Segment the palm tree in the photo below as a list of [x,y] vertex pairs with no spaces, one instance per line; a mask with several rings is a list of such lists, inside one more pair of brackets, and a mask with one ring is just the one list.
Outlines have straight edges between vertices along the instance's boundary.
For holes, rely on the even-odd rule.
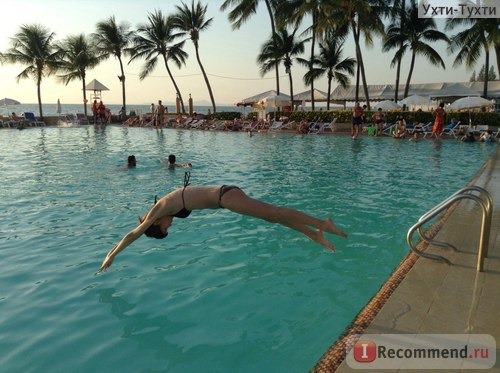
[[[387,27],[385,39],[386,41],[382,50],[387,51],[390,49],[398,48],[391,63],[391,67],[396,65],[396,83],[394,89],[394,101],[398,103],[399,95],[399,80],[401,76],[401,62],[403,58],[402,54],[404,50],[404,40],[397,40],[397,36],[391,43],[387,43],[387,39],[395,35],[398,28],[403,33],[406,26],[406,5],[405,0],[394,0],[394,3],[391,15],[393,22]],[[399,45],[396,44],[399,41]]]
[[[219,10],[224,11],[231,6],[235,7],[229,12],[228,17],[229,21],[232,22],[232,26],[233,30],[239,29],[252,15],[256,14],[258,6],[261,0],[225,0]],[[271,34],[276,36],[276,27],[275,16],[277,13],[277,6],[283,1],[277,0],[264,0],[264,1],[270,21],[271,27]],[[279,95],[280,92],[280,87],[278,63],[277,62],[275,67],[276,85],[276,90]]]
[[330,107],[330,100],[332,88],[332,81],[337,81],[344,89],[350,82],[349,76],[354,75],[354,69],[357,61],[353,58],[348,58],[342,59],[343,49],[345,40],[345,36],[339,36],[332,31],[327,33],[325,38],[322,43],[319,44],[320,51],[319,56],[314,59],[314,68],[306,73],[304,77],[305,84],[310,84],[311,80],[316,80],[326,75],[328,83],[327,94],[327,111]]
[[455,28],[457,26],[465,26],[464,30],[451,37],[451,43],[449,48],[452,53],[458,50],[457,56],[454,62],[454,67],[464,63],[469,68],[473,68],[476,64],[483,49],[485,53],[485,75],[483,91],[483,97],[487,97],[488,85],[489,78],[488,71],[490,53],[491,49],[495,49],[497,62],[497,68],[500,72],[500,20],[491,18],[478,19],[468,18],[455,18],[448,19],[445,26],[447,30]]
[[443,33],[437,30],[434,18],[419,18],[418,13],[418,5],[413,0],[407,13],[408,17],[406,25],[402,30],[400,26],[389,27],[383,50],[386,51],[395,47],[399,47],[397,52],[391,63],[394,65],[398,59],[403,57],[406,52],[411,50],[411,61],[405,88],[404,97],[408,96],[409,89],[416,58],[417,55],[421,55],[427,58],[430,63],[435,66],[440,65],[444,70],[445,64],[439,53],[430,45],[426,43],[427,41],[433,43],[440,41],[444,41],[449,42],[448,37]]
[[133,47],[128,49],[131,56],[129,63],[138,58],[145,58],[146,61],[139,76],[140,80],[146,78],[150,73],[154,71],[160,56],[163,60],[165,67],[177,93],[177,97],[179,97],[183,114],[185,110],[184,104],[180,90],[173,76],[168,62],[171,61],[179,68],[184,65],[188,54],[182,49],[184,45],[185,40],[175,44],[174,40],[183,34],[174,34],[173,22],[173,18],[164,16],[160,10],[148,15],[149,24],[139,25],[137,30],[138,34],[133,39]]
[[[279,12],[287,22],[293,24],[297,27],[307,16],[310,16],[311,22],[311,26],[305,30],[305,34],[311,34],[310,56],[309,60],[301,60],[307,66],[309,71],[306,74],[310,76],[314,75],[315,50],[316,42],[322,40],[326,32],[335,27],[335,17],[331,17],[338,10],[338,5],[335,1],[315,0],[293,0],[280,5]],[[311,106],[313,111],[315,106],[314,95],[314,83],[315,79],[308,79],[311,89]],[[346,33],[347,31],[344,27]]]
[[199,42],[200,32],[208,29],[212,22],[213,18],[211,18],[206,20],[207,5],[203,6],[199,1],[195,6],[194,0],[193,0],[190,8],[184,3],[180,6],[176,6],[177,12],[173,17],[174,27],[189,36],[195,48],[196,58],[203,75],[208,90],[212,105],[213,113],[216,113],[216,106],[211,86],[199,55]]
[[96,44],[100,59],[107,59],[113,55],[118,59],[120,67],[120,74],[118,77],[122,85],[122,103],[123,109],[126,113],[126,99],[125,76],[123,65],[122,56],[126,53],[126,49],[130,44],[133,34],[128,23],[124,22],[119,25],[117,24],[114,16],[112,16],[105,21],[98,22],[96,26],[96,33],[92,34],[92,36],[96,42]]
[[43,121],[43,116],[41,94],[41,86],[42,78],[50,75],[57,69],[60,56],[60,52],[55,47],[53,43],[55,34],[44,27],[36,24],[30,25],[23,25],[11,40],[11,46],[6,53],[1,54],[1,60],[13,64],[22,64],[27,66],[16,78],[17,82],[22,79],[31,77],[36,81],[39,110],[39,116]]
[[85,117],[87,114],[86,81],[86,71],[93,68],[99,64],[99,59],[94,45],[90,43],[84,34],[80,34],[80,35],[68,36],[58,47],[61,52],[61,59],[59,69],[63,74],[58,76],[66,85],[73,80],[78,79],[82,81],[82,85],[84,109]]
[[282,62],[285,68],[285,71],[289,78],[291,103],[293,108],[293,100],[294,96],[293,89],[293,81],[291,68],[293,64],[293,58],[303,53],[305,40],[296,40],[295,37],[296,29],[290,34],[287,29],[280,29],[277,35],[272,36],[269,41],[264,44],[260,53],[257,59],[257,61],[261,66],[260,70],[262,75],[270,71]]
[[383,1],[373,0],[339,0],[340,4],[340,13],[338,15],[342,21],[349,25],[355,42],[356,52],[356,58],[358,70],[356,86],[356,101],[359,101],[358,93],[359,81],[359,76],[361,76],[365,98],[368,109],[370,109],[370,104],[368,88],[361,46],[361,34],[365,39],[365,43],[370,47],[373,43],[373,38],[374,34],[384,35],[384,27],[381,18],[387,8]]

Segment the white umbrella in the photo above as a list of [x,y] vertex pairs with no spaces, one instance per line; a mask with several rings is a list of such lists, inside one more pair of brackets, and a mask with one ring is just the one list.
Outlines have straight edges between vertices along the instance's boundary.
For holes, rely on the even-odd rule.
[[393,101],[389,100],[379,101],[375,106],[374,104],[374,109],[377,110],[380,108],[384,110],[394,110],[401,109],[401,106]]
[[467,109],[480,108],[487,107],[492,105],[492,102],[488,100],[481,97],[465,97],[457,100],[452,103],[448,108],[452,110],[458,110]]
[[404,105],[408,106],[417,105],[428,105],[430,100],[429,97],[426,97],[418,95],[414,95],[406,97],[398,102],[399,105]]

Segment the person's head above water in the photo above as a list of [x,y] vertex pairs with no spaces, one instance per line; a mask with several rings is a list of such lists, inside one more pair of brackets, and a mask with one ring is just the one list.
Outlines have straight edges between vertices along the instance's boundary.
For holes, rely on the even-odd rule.
[[170,154],[168,157],[168,162],[171,164],[175,164],[176,162],[176,156],[174,154]]
[[135,167],[136,165],[136,159],[134,155],[132,155],[128,156],[128,158],[127,163],[128,167]]

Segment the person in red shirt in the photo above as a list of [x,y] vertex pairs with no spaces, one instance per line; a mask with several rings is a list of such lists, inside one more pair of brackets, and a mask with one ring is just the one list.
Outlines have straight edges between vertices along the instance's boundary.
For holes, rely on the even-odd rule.
[[433,116],[434,114],[435,119],[432,131],[432,136],[436,138],[440,138],[443,131],[443,130],[445,119],[446,112],[445,111],[443,102],[441,102],[436,110],[433,111]]

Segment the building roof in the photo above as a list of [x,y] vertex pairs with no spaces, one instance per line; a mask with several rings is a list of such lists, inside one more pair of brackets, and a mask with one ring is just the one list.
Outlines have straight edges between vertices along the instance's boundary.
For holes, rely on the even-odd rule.
[[[411,84],[409,89],[408,96],[416,95],[433,98],[442,97],[456,97],[481,96],[483,92],[483,82],[469,82],[465,83],[435,83]],[[386,84],[388,85],[368,85],[368,92],[370,101],[377,101],[390,99],[394,99],[395,93],[394,85]],[[354,101],[356,97],[355,93],[356,85],[348,85],[345,89],[338,85],[331,94],[331,101]],[[488,84],[488,98],[500,98],[500,81],[490,81]],[[405,85],[399,85],[398,92],[398,101],[404,98]],[[359,86],[359,99],[364,100],[364,94],[363,87]]]

